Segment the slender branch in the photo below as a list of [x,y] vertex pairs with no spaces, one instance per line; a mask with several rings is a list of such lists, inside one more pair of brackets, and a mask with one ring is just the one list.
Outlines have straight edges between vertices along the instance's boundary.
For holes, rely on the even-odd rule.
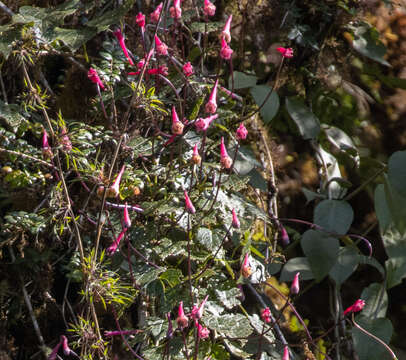
[[50,163],[47,162],[43,160],[30,155],[25,154],[15,151],[2,148],[0,148],[0,152],[4,152],[18,156],[24,158],[37,162],[45,166],[52,168],[52,169],[56,169],[56,167]]

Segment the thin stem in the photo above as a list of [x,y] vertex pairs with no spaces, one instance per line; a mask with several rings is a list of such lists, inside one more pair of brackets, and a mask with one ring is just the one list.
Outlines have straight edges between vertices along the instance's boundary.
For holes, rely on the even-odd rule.
[[192,287],[192,280],[191,261],[191,246],[190,241],[191,243],[190,228],[190,215],[188,212],[187,221],[187,240],[188,264],[188,269],[189,285],[189,289],[191,301],[192,305],[194,303],[194,299]]
[[4,152],[18,156],[24,158],[37,162],[45,166],[49,167],[53,169],[58,169],[53,165],[43,160],[30,155],[25,154],[15,151],[2,148],[0,148],[0,152]]
[[384,166],[367,180],[363,183],[356,189],[345,197],[344,200],[348,201],[351,199],[364,189],[380,175],[385,171],[387,170],[387,166]]

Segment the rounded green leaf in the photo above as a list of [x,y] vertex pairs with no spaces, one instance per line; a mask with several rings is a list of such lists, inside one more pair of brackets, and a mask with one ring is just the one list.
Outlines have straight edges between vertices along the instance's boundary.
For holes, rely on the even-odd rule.
[[320,226],[325,230],[339,234],[346,234],[350,227],[354,217],[354,213],[352,208],[350,204],[345,201],[341,200],[324,200],[317,205],[314,212],[314,223]]
[[281,282],[288,281],[292,281],[296,273],[300,271],[300,278],[303,280],[308,280],[315,279],[311,269],[308,259],[305,257],[296,257],[289,260],[284,266],[282,270],[280,280]]
[[366,317],[372,317],[370,318],[379,317],[385,317],[388,305],[388,295],[383,284],[373,283],[362,291],[361,297],[365,302],[365,306],[362,311],[362,315]]
[[390,184],[402,195],[406,198],[406,151],[396,151],[390,158],[388,164],[388,175]]
[[317,281],[321,281],[329,272],[335,264],[336,264],[339,252],[339,242],[336,238],[328,236],[318,231],[312,230],[308,230],[302,235],[301,244],[303,251],[309,262],[311,270]]
[[318,119],[304,103],[301,99],[292,97],[286,99],[286,108],[289,114],[292,119],[296,124],[298,128],[300,133],[304,139],[316,139],[320,131],[320,124]]
[[338,258],[336,263],[329,272],[329,276],[339,285],[340,285],[346,281],[350,275],[354,272],[358,265],[359,261],[358,253],[355,248],[349,247],[341,247],[340,249]]
[[263,106],[262,105],[265,100],[272,89],[267,85],[256,85],[249,90],[254,99],[257,105],[263,107],[260,109],[260,113],[265,123],[269,123],[273,119],[277,113],[280,105],[279,98],[278,94],[274,90],[266,102]]
[[[233,73],[234,79],[234,89],[239,89],[251,87],[256,85],[257,79],[258,78],[254,75],[248,75],[244,73],[238,71],[234,71]],[[233,80],[230,75],[229,82],[229,88],[231,89],[233,84]]]

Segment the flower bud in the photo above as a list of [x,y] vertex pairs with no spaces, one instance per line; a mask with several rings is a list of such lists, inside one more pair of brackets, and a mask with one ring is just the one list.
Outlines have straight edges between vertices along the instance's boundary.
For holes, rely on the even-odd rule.
[[217,108],[217,93],[218,79],[217,79],[213,87],[207,103],[206,102],[205,111],[208,113],[213,114],[216,112]]
[[240,222],[238,218],[234,209],[232,209],[232,227],[236,229],[239,229],[240,227]]
[[180,303],[178,309],[178,316],[176,320],[177,323],[180,329],[182,330],[188,326],[188,317],[185,315],[183,307],[183,301],[180,301]]
[[262,309],[261,314],[261,319],[266,323],[272,322],[271,321],[271,312],[269,308],[270,307],[266,307],[268,308]]
[[195,214],[196,210],[191,201],[186,190],[184,191],[185,203],[185,207],[187,212],[191,214]]
[[213,16],[215,15],[216,7],[210,0],[204,0],[204,2],[203,13],[207,16]]
[[291,283],[290,293],[295,295],[299,293],[300,289],[299,284],[299,278],[300,272],[297,272],[294,277],[292,284]]
[[155,45],[156,51],[158,55],[162,55],[164,56],[168,55],[168,48],[166,44],[160,40],[158,36],[156,34],[155,36]]
[[225,38],[224,39],[228,44],[231,40],[230,27],[231,27],[232,15],[230,15],[226,22],[226,23],[221,34],[221,38]]
[[197,165],[200,165],[201,161],[201,156],[199,155],[198,146],[197,148],[197,143],[196,143],[193,149],[192,162],[193,163]]
[[236,136],[238,140],[245,140],[247,138],[248,132],[243,123],[242,122],[236,132]]
[[228,169],[230,169],[232,165],[232,160],[228,155],[224,142],[224,138],[222,136],[221,140],[220,149],[220,162],[223,168]]
[[184,127],[183,123],[181,122],[180,121],[176,112],[176,110],[174,106],[172,108],[172,133],[176,135],[182,135]]
[[354,304],[349,307],[344,311],[344,315],[349,314],[347,313],[352,313],[361,311],[364,307],[365,305],[365,301],[361,299],[358,299]]
[[186,77],[188,77],[192,75],[193,75],[194,72],[193,67],[190,62],[187,62],[183,67],[183,72]]
[[160,15],[161,12],[163,7],[163,3],[161,2],[154,11],[154,12],[151,13],[150,18],[151,22],[154,23],[158,23]]
[[249,254],[247,253],[244,258],[243,265],[242,263],[241,270],[241,274],[244,278],[248,278],[251,276],[252,272],[252,271],[249,260]]

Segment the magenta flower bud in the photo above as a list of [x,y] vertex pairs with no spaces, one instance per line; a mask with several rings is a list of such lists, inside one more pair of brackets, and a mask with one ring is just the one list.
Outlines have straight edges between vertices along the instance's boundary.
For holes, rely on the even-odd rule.
[[266,323],[270,323],[271,321],[271,312],[269,308],[269,307],[264,308],[266,309],[262,309],[261,314],[261,319]]
[[124,54],[128,61],[129,61],[130,65],[134,65],[133,61],[130,57],[128,53],[128,51],[126,47],[123,35],[120,28],[117,29],[117,30],[113,32],[113,33],[119,42],[119,44]]
[[60,139],[60,143],[62,146],[62,150],[65,152],[70,152],[72,149],[72,144],[67,133],[66,128],[62,128],[61,133]]
[[204,0],[204,2],[203,13],[207,16],[213,16],[215,15],[216,7],[210,0]]
[[205,110],[208,113],[213,114],[216,112],[217,108],[217,100],[216,102],[217,93],[218,79],[217,79],[210,94],[208,102],[206,103]]
[[175,108],[173,105],[172,110],[172,133],[176,135],[182,135],[184,127],[183,123],[180,121]]
[[197,326],[197,330],[198,338],[201,339],[205,339],[209,337],[210,331],[206,328],[208,327],[203,327],[201,324],[200,325],[196,319],[195,324],[196,328]]
[[292,58],[293,56],[293,49],[291,48],[278,47],[276,50],[280,52],[282,56],[282,57],[287,58]]
[[185,203],[185,207],[187,212],[191,214],[195,214],[196,210],[191,201],[186,190],[184,191]]
[[155,47],[158,55],[162,55],[164,56],[168,55],[168,48],[166,44],[161,41],[157,35],[155,35]]
[[297,272],[294,277],[292,284],[291,283],[290,293],[295,295],[299,293],[300,289],[299,284],[299,278],[300,272]]
[[123,218],[123,229],[129,229],[131,226],[131,222],[129,214],[128,209],[127,203],[125,203]]
[[195,123],[196,130],[199,131],[206,131],[209,127],[212,121],[219,117],[217,113],[206,118],[198,118]]
[[289,351],[288,346],[285,346],[284,349],[283,353],[283,357],[282,360],[289,360],[290,356],[289,358]]
[[62,344],[64,355],[68,356],[69,355],[70,355],[72,351],[69,347],[67,337],[63,335],[61,335],[60,340]]
[[281,225],[280,226],[281,235],[282,245],[286,247],[290,242],[288,234],[285,228]]
[[227,169],[231,168],[232,164],[232,160],[229,156],[226,149],[224,142],[224,138],[222,136],[220,146],[220,162],[223,168]]
[[238,140],[245,140],[247,138],[248,132],[243,123],[242,122],[236,132],[236,136]]
[[151,13],[150,18],[151,22],[154,23],[158,23],[161,11],[162,11],[163,3],[161,2],[154,11],[154,12]]
[[145,15],[141,12],[139,12],[136,17],[136,22],[139,27],[144,28],[145,26]]
[[183,67],[183,72],[186,77],[188,77],[192,75],[193,75],[194,72],[193,67],[190,62],[187,62]]
[[125,165],[123,165],[120,171],[112,185],[107,189],[107,197],[111,198],[113,197],[117,197],[119,194],[119,190],[121,179],[125,169]]
[[90,68],[88,72],[88,77],[93,83],[98,84],[101,89],[104,89],[104,85],[99,77],[97,72],[94,68]]
[[252,271],[249,260],[249,254],[247,253],[244,258],[243,265],[242,263],[241,270],[241,274],[244,278],[248,278],[251,276],[252,272]]
[[352,313],[361,311],[364,307],[365,305],[365,301],[361,299],[358,299],[354,304],[349,307],[344,311],[344,315],[349,314],[347,313]]
[[141,59],[137,64],[137,68],[140,70],[144,67],[145,63],[145,59]]
[[223,36],[221,39],[221,44],[220,57],[224,59],[225,60],[230,60],[232,56],[233,52],[233,51],[227,43]]
[[174,0],[173,2],[174,6],[170,8],[170,16],[175,19],[178,20],[180,19],[182,15],[182,11],[180,5],[180,0]]
[[201,319],[203,314],[205,303],[207,302],[208,296],[208,294],[203,301],[201,303],[199,307],[195,306],[193,306],[191,313],[191,317],[196,320],[197,320]]
[[239,229],[240,227],[240,222],[238,218],[234,209],[232,209],[232,227],[236,229]]
[[51,353],[48,358],[48,360],[55,360],[57,356],[57,354],[61,345],[62,345],[62,344],[61,340],[53,349]]
[[227,43],[229,43],[231,41],[230,26],[231,28],[232,15],[230,15],[226,22],[226,23],[221,34],[221,37],[224,38]]
[[125,229],[121,231],[117,238],[110,247],[107,248],[106,252],[109,256],[114,254],[118,249],[120,243],[125,234],[126,230],[127,229]]
[[201,156],[199,154],[198,145],[197,143],[194,145],[192,157],[192,162],[197,165],[199,165],[201,162]]
[[176,320],[176,321],[180,329],[182,330],[188,326],[188,317],[185,315],[183,307],[183,301],[180,301],[178,309],[178,316]]
[[45,129],[44,130],[42,138],[42,154],[45,159],[49,159],[52,158],[53,154],[48,141],[48,135]]

